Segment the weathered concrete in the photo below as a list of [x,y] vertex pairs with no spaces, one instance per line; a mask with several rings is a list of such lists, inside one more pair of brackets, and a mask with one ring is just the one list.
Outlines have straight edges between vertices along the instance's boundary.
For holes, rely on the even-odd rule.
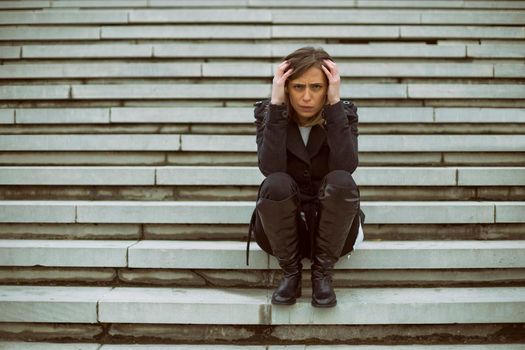
[[26,45],[22,46],[22,57],[27,58],[95,58],[118,57],[128,57],[132,58],[145,57],[152,57],[153,45],[141,44],[134,44],[122,43],[106,44],[99,43],[91,45],[74,44],[66,45]]
[[77,63],[61,63],[59,64],[13,64],[5,65],[0,67],[0,78],[7,79],[22,79],[69,78],[110,78],[114,77],[121,78],[152,77],[201,77],[201,64],[197,63],[189,63],[178,65],[174,65],[170,63],[86,63],[79,64]]
[[102,25],[100,34],[102,39],[197,39],[270,39],[272,31],[270,26],[260,25],[256,26],[250,25],[208,25],[204,26],[200,25],[167,25],[162,27],[141,25],[131,26],[106,26]]
[[0,342],[0,349],[5,350],[99,350],[101,345],[100,344],[78,343],[61,344],[59,343],[44,343],[22,342]]
[[49,202],[47,201],[0,201],[0,222],[5,223],[71,223],[75,222],[76,212],[75,204],[62,201]]
[[28,150],[51,151],[157,151],[162,150],[167,151],[180,150],[180,135],[136,135],[114,134],[112,135],[32,135],[28,136],[10,135],[3,136],[0,145],[0,150],[9,151],[24,151]]
[[100,39],[100,28],[87,26],[83,27],[79,26],[59,27],[31,25],[33,26],[6,26],[2,28],[2,32],[0,34],[0,41],[39,40],[96,40]]
[[[220,241],[212,242],[186,241],[143,241],[129,248],[128,254],[129,258],[128,266],[132,268],[201,268],[234,269],[239,267],[245,258],[246,248],[243,242]],[[268,268],[268,255],[257,246],[255,245],[250,253],[251,262],[249,266],[244,266],[244,268],[255,269],[264,269]]]
[[501,223],[517,223],[517,222],[521,223],[525,222],[525,202],[496,202],[495,221]]
[[60,166],[56,167],[2,167],[0,170],[0,184],[5,185],[21,185],[25,184],[40,185],[58,185],[62,184],[75,185],[100,185],[104,186],[117,185],[155,185],[155,173],[156,169],[153,167],[128,167],[124,166],[116,167],[69,167]]
[[30,284],[55,283],[80,284],[84,285],[89,284],[102,284],[106,285],[114,283],[117,279],[117,270],[113,268],[58,268],[54,267],[50,268],[42,267],[0,267],[0,283],[5,284]]
[[0,240],[0,265],[5,266],[29,266],[84,267],[124,267],[128,265],[128,248],[139,241],[77,240]]
[[141,225],[125,224],[34,224],[30,223],[26,224],[11,224],[5,223],[0,225],[0,238],[3,239],[108,239],[135,240],[139,239],[141,234]]
[[272,324],[391,324],[411,324],[472,323],[525,322],[525,288],[521,287],[511,288],[443,288],[433,289],[427,288],[385,289],[381,288],[373,289],[337,289],[338,303],[336,309],[324,309],[312,308],[309,298],[305,297],[292,307],[272,306]]
[[150,286],[154,285],[169,286],[192,287],[202,287],[207,285],[206,281],[201,272],[197,272],[188,270],[170,270],[148,269],[119,269],[118,273],[119,281],[120,281],[126,284]]
[[[158,223],[187,224],[191,223],[200,224],[247,224],[254,207],[254,201],[92,201],[0,201],[0,207],[4,208],[0,217],[0,222],[8,223],[43,222],[114,223]],[[374,202],[361,202],[361,206],[366,214],[368,224],[398,224],[407,223],[414,224],[449,223],[494,223],[494,205],[498,202],[441,201],[431,202],[403,201],[399,202],[391,201],[385,202],[378,201]],[[506,211],[505,222],[522,222],[521,207],[518,203],[513,207],[511,202],[505,206],[510,209],[501,209]]]
[[20,108],[16,110],[16,124],[80,124],[93,123],[100,124],[109,123],[109,109],[99,108],[44,108]]
[[399,38],[421,38],[445,38],[449,39],[456,38],[481,38],[485,39],[489,38],[496,39],[525,39],[525,31],[520,27],[490,26],[483,27],[475,26],[449,26],[445,25],[427,26],[423,25],[413,26],[409,26],[399,25]]
[[34,286],[0,286],[0,322],[44,322],[67,323],[98,323],[97,308],[97,304],[104,294],[110,292],[111,288],[101,287],[56,287],[44,286],[40,287]]
[[269,319],[266,290],[209,289],[127,288],[116,288],[101,298],[99,304],[99,322],[122,323],[179,323],[206,324],[213,320],[212,324],[266,324]]
[[99,324],[49,323],[6,323],[2,322],[0,325],[0,337],[2,340],[23,341],[54,341],[63,342],[64,340],[70,342],[82,342],[91,343],[96,339],[100,339],[105,332],[103,326]]
[[15,120],[15,116],[14,109],[0,109],[0,124],[14,124]]

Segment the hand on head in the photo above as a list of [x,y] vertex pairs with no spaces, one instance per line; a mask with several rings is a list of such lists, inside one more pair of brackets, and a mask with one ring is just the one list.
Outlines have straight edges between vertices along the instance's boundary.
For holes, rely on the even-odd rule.
[[332,61],[328,59],[324,59],[324,63],[321,67],[327,77],[329,84],[327,95],[327,100],[331,105],[337,103],[340,99],[340,79],[339,70],[336,64]]
[[271,102],[273,104],[282,104],[286,101],[285,93],[285,89],[286,81],[293,72],[293,68],[287,69],[289,62],[284,60],[278,67],[276,71],[275,75],[273,79],[272,91]]

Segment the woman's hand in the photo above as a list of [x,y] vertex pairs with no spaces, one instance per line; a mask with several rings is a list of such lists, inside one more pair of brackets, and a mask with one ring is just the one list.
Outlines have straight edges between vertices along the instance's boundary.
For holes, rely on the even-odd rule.
[[276,71],[275,75],[273,79],[271,99],[271,104],[277,104],[279,105],[284,103],[286,99],[285,94],[285,84],[288,77],[293,73],[293,69],[289,69],[285,72],[286,68],[290,65],[288,61],[283,61],[278,67]]
[[329,85],[327,93],[327,99],[329,104],[332,105],[340,101],[340,80],[339,71],[337,65],[332,61],[328,59],[324,59],[324,65],[322,65],[322,69],[327,77],[328,79]]

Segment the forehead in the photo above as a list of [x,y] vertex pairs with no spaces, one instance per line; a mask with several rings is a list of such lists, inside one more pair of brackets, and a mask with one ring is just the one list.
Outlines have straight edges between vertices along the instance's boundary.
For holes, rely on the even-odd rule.
[[314,67],[310,67],[309,69],[305,71],[302,75],[290,81],[294,83],[322,83],[324,80],[324,73],[320,68]]

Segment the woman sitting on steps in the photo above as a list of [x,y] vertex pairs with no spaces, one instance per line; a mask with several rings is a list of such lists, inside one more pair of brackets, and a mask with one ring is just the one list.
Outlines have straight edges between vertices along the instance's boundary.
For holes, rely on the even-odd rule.
[[318,307],[331,307],[336,305],[336,297],[332,285],[332,270],[340,257],[352,251],[355,244],[362,240],[361,224],[364,220],[364,215],[360,208],[360,193],[352,175],[358,165],[358,121],[357,108],[350,100],[340,100],[340,79],[338,67],[328,53],[319,48],[303,47],[288,55],[278,67],[273,80],[271,98],[256,102],[255,112],[256,138],[259,169],[266,177],[259,187],[255,209],[252,216],[248,241],[253,233],[255,240],[263,250],[276,257],[283,272],[283,278],[272,296],[272,304],[292,305],[301,294],[301,283],[302,259],[306,257],[311,259],[312,305]]

